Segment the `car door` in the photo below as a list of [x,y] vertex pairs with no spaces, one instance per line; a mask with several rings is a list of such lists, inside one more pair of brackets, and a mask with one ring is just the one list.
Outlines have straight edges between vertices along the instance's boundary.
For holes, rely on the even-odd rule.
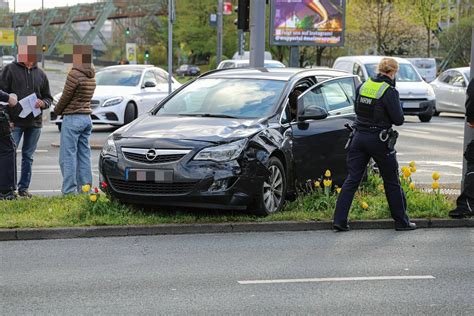
[[326,169],[331,170],[334,182],[341,185],[346,175],[346,155],[345,146],[349,133],[345,127],[346,123],[352,124],[355,119],[353,99],[348,94],[348,90],[355,94],[355,82],[353,77],[345,77],[327,80],[314,86],[303,93],[300,97],[303,101],[305,111],[311,107],[323,107],[329,114],[327,118],[320,120],[312,120],[291,123],[292,133],[293,153],[296,178],[299,183],[304,183],[309,179],[314,180],[322,177]]
[[451,111],[459,113],[464,113],[465,111],[466,89],[467,85],[465,81],[464,77],[460,71],[453,70],[453,77],[450,82],[451,85],[450,92],[452,102],[451,105]]
[[[167,95],[167,91],[161,91],[162,87],[160,87],[160,82],[158,81],[154,71],[151,69],[145,71],[141,85],[141,105],[139,108],[138,114],[141,115],[149,111],[156,103]],[[146,87],[147,83],[153,83],[155,86],[147,86]]]
[[434,89],[436,97],[436,107],[437,111],[444,111],[449,110],[450,106],[449,104],[450,92],[450,87],[449,82],[452,78],[452,74],[451,69],[442,73],[439,77],[439,79],[435,81],[432,85]]

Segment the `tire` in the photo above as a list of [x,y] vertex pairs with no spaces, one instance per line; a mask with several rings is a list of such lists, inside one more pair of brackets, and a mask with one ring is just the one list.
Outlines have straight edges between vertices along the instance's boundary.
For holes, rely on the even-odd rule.
[[441,112],[440,112],[435,109],[433,115],[433,116],[438,117],[439,116]]
[[271,173],[267,180],[265,180],[256,199],[254,204],[247,209],[252,213],[259,216],[266,216],[280,211],[284,206],[287,189],[287,186],[285,170],[280,160],[275,157],[270,157],[268,164],[268,169]]
[[429,122],[432,118],[433,115],[431,114],[423,114],[425,115],[420,115],[418,116],[421,122]]
[[62,127],[62,123],[56,123],[57,127],[59,132],[61,132]]
[[135,104],[131,102],[129,102],[126,107],[124,114],[124,125],[126,125],[133,121],[137,116]]

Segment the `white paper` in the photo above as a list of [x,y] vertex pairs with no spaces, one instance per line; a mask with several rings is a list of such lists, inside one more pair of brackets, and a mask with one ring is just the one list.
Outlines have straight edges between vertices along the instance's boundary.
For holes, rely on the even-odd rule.
[[35,107],[36,101],[37,101],[37,97],[35,93],[33,93],[28,96],[18,101],[22,107],[22,111],[19,115],[19,117],[23,118],[27,117],[30,113],[33,113],[33,116],[36,117],[41,114],[41,109]]

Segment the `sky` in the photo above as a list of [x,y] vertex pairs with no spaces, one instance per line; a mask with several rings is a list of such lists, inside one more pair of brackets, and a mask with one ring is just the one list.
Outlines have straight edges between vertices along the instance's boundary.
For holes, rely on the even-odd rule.
[[[41,9],[42,0],[15,0],[16,4],[16,12],[25,12],[37,9]],[[97,0],[43,0],[45,8],[48,8],[64,6],[70,6],[75,5],[81,3],[88,3],[97,2]],[[13,12],[14,0],[8,0],[11,11]]]

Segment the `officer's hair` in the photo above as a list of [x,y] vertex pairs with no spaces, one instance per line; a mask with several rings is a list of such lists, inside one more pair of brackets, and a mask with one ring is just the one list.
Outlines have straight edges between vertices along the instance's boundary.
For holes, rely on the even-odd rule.
[[398,62],[393,58],[382,58],[378,66],[378,72],[381,73],[393,73],[398,71],[399,67]]

